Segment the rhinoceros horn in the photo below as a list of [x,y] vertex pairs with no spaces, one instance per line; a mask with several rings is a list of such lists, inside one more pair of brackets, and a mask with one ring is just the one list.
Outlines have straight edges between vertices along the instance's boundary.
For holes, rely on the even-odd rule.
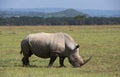
[[83,64],[80,65],[82,66],[86,64],[87,62],[91,60],[92,56],[90,56],[86,61],[85,59]]

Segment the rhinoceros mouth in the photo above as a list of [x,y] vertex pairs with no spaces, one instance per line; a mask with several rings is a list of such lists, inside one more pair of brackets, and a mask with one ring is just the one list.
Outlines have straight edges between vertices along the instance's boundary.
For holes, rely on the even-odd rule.
[[89,62],[91,60],[92,56],[90,56],[86,61],[85,59],[83,64],[80,64],[80,66],[82,66]]

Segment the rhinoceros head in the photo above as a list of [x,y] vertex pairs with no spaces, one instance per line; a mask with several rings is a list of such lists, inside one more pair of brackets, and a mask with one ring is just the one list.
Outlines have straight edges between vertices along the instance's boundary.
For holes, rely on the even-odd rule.
[[68,58],[68,59],[70,63],[73,67],[79,67],[87,63],[92,57],[92,56],[87,59],[88,60],[83,60],[82,58],[79,54],[79,45],[76,45],[75,49],[74,47],[74,53],[71,54]]

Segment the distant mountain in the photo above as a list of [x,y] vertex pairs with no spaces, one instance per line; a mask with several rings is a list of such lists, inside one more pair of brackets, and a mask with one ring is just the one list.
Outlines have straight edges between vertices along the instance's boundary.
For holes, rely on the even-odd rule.
[[58,12],[52,13],[48,13],[48,16],[51,17],[74,17],[80,15],[85,15],[85,14],[74,9],[68,9]]
[[3,17],[14,17],[25,16],[29,16],[33,17],[33,16],[46,17],[44,18],[51,17],[74,17],[80,15],[85,15],[85,14],[74,9],[67,9],[62,11],[56,12],[44,12],[37,10],[32,10],[34,11],[30,10],[25,10],[27,11],[20,9],[22,10],[17,10],[19,9],[15,10],[12,10],[0,11],[0,16]]
[[72,9],[58,8],[36,8],[30,9],[32,8],[28,8],[26,9],[0,9],[0,17],[9,17],[16,16],[14,17],[25,16],[32,16],[47,17],[73,17],[78,15],[82,15],[86,14],[92,17],[120,17],[120,10],[96,10],[82,9]]

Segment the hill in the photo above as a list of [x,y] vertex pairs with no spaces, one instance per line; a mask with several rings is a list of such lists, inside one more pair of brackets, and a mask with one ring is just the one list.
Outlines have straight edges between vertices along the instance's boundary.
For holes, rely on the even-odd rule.
[[48,16],[53,17],[74,17],[80,15],[85,15],[85,14],[74,9],[68,9],[58,12],[53,13],[49,13]]
[[71,16],[77,15],[82,12],[83,13],[88,15],[92,17],[120,17],[120,10],[101,10],[87,9],[74,9],[76,10],[72,9],[60,8],[27,8],[25,9],[0,9],[0,17],[4,17],[19,16],[34,16],[45,17],[56,16],[54,17],[58,16],[56,17],[64,16],[68,16],[66,17]]
[[33,17],[34,16],[43,17],[47,18],[48,17],[73,17],[79,15],[84,15],[84,13],[82,13],[74,9],[67,9],[65,10],[64,10],[56,12],[45,12],[37,10],[35,11],[36,10],[31,11],[33,10],[26,10],[28,11],[22,10],[1,10],[0,12],[0,16],[3,17],[14,17],[27,16]]

